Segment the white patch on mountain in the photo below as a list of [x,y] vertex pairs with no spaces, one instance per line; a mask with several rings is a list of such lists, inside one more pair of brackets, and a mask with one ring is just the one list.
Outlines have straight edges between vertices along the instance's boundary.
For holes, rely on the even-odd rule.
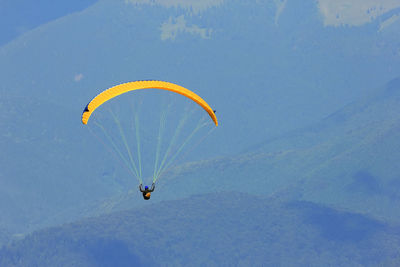
[[199,13],[212,7],[218,6],[222,4],[224,0],[173,0],[125,0],[126,4],[127,3],[138,5],[144,5],[142,4],[152,5],[159,5],[164,6],[169,8],[172,7],[179,7],[193,12],[194,13]]
[[368,23],[374,20],[381,15],[389,11],[400,7],[400,0],[318,0],[318,5],[323,18],[325,26],[341,26],[345,25],[354,26],[360,26],[364,24]]
[[186,33],[199,36],[200,37],[204,39],[209,39],[212,31],[211,29],[203,28],[198,27],[200,26],[194,25],[188,25],[183,15],[180,16],[176,18],[174,18],[170,17],[168,21],[163,23],[161,26],[161,40],[175,40],[178,34],[182,33]]

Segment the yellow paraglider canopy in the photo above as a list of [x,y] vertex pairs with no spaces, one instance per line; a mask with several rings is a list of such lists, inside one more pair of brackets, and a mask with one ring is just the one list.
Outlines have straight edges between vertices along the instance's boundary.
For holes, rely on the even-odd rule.
[[82,123],[87,124],[90,117],[94,110],[107,101],[117,96],[130,91],[144,89],[159,89],[171,91],[182,95],[189,98],[201,106],[209,115],[214,122],[217,127],[218,125],[218,121],[214,112],[212,108],[199,96],[193,92],[183,87],[169,82],[161,81],[149,80],[144,81],[137,81],[125,83],[112,87],[104,91],[91,100],[86,107],[82,115]]

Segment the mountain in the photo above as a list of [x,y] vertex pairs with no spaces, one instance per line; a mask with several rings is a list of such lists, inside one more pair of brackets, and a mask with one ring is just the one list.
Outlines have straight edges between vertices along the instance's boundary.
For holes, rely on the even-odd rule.
[[[397,200],[397,195],[388,191],[396,182],[394,164],[378,162],[373,171],[363,151],[355,149],[351,156],[362,160],[360,168],[354,160],[344,175],[325,168],[335,167],[335,156],[354,141],[363,140],[362,147],[383,156],[387,152],[378,150],[365,136],[379,143],[381,133],[391,137],[385,138],[392,160],[397,154],[390,140],[396,140],[394,119],[370,128],[355,129],[349,136],[332,126],[316,138],[311,128],[302,135],[293,130],[313,125],[338,109],[398,75],[400,65],[398,32],[399,22],[390,18],[399,14],[396,9],[360,27],[330,27],[325,25],[315,1],[287,1],[283,6],[277,1],[205,1],[206,5],[161,4],[157,1],[120,1],[102,0],[82,11],[60,18],[27,32],[0,48],[0,71],[1,121],[0,178],[2,197],[0,225],[14,233],[24,234],[32,230],[103,212],[119,203],[120,197],[128,200],[121,206],[144,205],[135,190],[137,183],[80,122],[81,112],[90,99],[106,88],[122,82],[145,79],[157,79],[175,82],[195,91],[217,109],[220,125],[212,136],[196,149],[197,161],[178,166],[157,185],[154,201],[189,197],[194,194],[234,190],[262,195],[281,194],[293,198],[297,194],[305,199],[340,206],[345,204],[314,195],[313,183],[304,181],[321,181],[321,176],[334,183],[336,174],[358,184],[357,175],[381,183],[381,172],[387,165],[391,173],[384,173],[379,199],[386,202],[388,192]],[[387,201],[383,211],[376,210],[384,202],[372,201],[373,215],[397,217]],[[378,105],[382,112],[398,111],[393,103]],[[369,211],[360,198],[351,208],[357,211]],[[255,149],[244,155],[239,152],[263,143],[263,150]],[[357,187],[348,184],[349,188],[368,188],[369,184]],[[330,138],[338,130],[338,139]],[[340,117],[332,117],[340,124]]]
[[35,232],[2,248],[0,252],[0,266],[72,266],[116,266],[205,265],[209,266],[290,265],[322,266],[320,265],[361,266],[396,266],[399,262],[400,232],[399,227],[392,226],[361,215],[332,209],[307,202],[297,202],[283,203],[272,198],[259,198],[247,194],[222,192],[217,194],[196,195],[182,200],[147,205],[139,209],[133,209],[43,230]]
[[288,159],[297,158],[293,164],[288,164],[289,171],[295,165],[290,175],[296,182],[292,187],[292,194],[301,199],[352,210],[373,214],[378,218],[399,221],[399,214],[392,206],[399,201],[398,186],[398,166],[397,161],[400,157],[398,130],[400,126],[399,106],[400,100],[400,79],[397,78],[359,100],[330,115],[321,122],[281,137],[262,146],[258,146],[261,151],[291,150],[284,162],[294,162]]
[[[355,105],[349,106],[337,113],[327,120],[327,131],[332,133],[328,142],[319,144],[317,150],[323,159],[325,155],[330,154],[330,158],[325,158],[321,164],[305,175],[303,199],[311,201],[318,199],[318,203],[323,203],[335,206],[369,213],[392,220],[399,221],[400,212],[392,208],[400,201],[399,186],[399,167],[397,162],[400,157],[399,137],[400,121],[400,79],[395,79],[387,84],[384,90],[376,93]],[[333,123],[338,120],[342,123]]]

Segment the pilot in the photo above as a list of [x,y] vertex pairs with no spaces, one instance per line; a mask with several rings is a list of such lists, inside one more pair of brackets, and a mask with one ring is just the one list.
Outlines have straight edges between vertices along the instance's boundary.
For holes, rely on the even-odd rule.
[[144,200],[149,200],[151,196],[151,192],[153,192],[155,188],[155,183],[152,183],[151,189],[150,190],[148,186],[145,186],[145,187],[144,191],[141,183],[139,186],[140,193],[141,192],[142,192]]

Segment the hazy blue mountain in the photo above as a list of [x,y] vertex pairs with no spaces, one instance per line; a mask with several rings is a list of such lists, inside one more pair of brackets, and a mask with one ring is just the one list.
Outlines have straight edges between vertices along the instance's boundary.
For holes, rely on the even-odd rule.
[[397,162],[400,157],[398,144],[400,121],[400,78],[397,78],[359,100],[334,113],[318,123],[268,142],[263,146],[258,146],[260,151],[288,151],[288,155],[284,162],[291,162],[287,159],[298,157],[295,162],[289,164],[287,169],[292,170],[291,177],[299,180],[292,188],[297,199],[301,194],[301,199],[332,205],[346,209],[350,209],[365,212],[391,220],[400,221],[400,214],[393,207],[399,200],[399,170]]
[[[381,97],[365,103],[373,112],[358,106],[323,119],[345,105],[360,98],[399,74],[400,67],[398,21],[381,30],[381,23],[389,14],[361,27],[325,27],[314,1],[289,1],[278,17],[275,1],[228,1],[197,12],[181,7],[167,7],[156,4],[131,4],[126,1],[102,0],[80,12],[66,16],[29,31],[0,48],[0,64],[1,128],[0,151],[1,212],[0,225],[14,233],[25,233],[37,228],[111,210],[122,203],[121,208],[144,204],[136,190],[137,184],[80,122],[81,112],[88,101],[102,90],[119,83],[134,80],[157,79],[175,82],[194,90],[217,109],[220,125],[212,136],[195,151],[203,160],[176,167],[158,185],[154,201],[188,197],[193,194],[236,190],[262,195],[275,194],[293,199],[304,199],[340,207],[345,205],[353,210],[398,221],[398,215],[389,207],[399,199],[395,189],[398,184],[395,175],[398,156],[396,128],[397,97]],[[327,195],[314,195],[325,190]],[[123,194],[132,188],[135,193]],[[249,148],[246,155],[239,153]],[[395,9],[390,15],[399,14]]]
[[0,3],[0,46],[10,41],[20,35],[38,26],[66,15],[75,12],[82,10],[95,3],[97,0],[86,0],[62,2],[57,2],[49,0],[30,1],[28,0],[2,0]]
[[30,234],[22,240],[13,242],[0,250],[0,266],[72,266],[161,266],[168,265],[247,266],[251,265],[320,266],[334,265],[339,266],[395,266],[399,263],[400,227],[394,227],[359,214],[345,212],[306,202],[297,202],[283,203],[270,198],[260,198],[247,194],[222,192],[218,194],[200,195],[181,200],[149,205],[140,209],[135,209],[43,230]]
[[[386,87],[354,105],[350,105],[327,119],[327,132],[331,132],[331,138],[327,142],[319,144],[313,151],[319,151],[322,159],[328,154],[331,158],[325,158],[320,165],[304,176],[304,186],[303,199],[321,202],[343,208],[356,210],[374,214],[378,217],[383,217],[400,222],[400,213],[394,208],[400,200],[399,190],[400,186],[399,166],[396,162],[400,159],[399,133],[400,125],[400,79],[398,78],[388,83]],[[343,137],[339,138],[341,132]]]

